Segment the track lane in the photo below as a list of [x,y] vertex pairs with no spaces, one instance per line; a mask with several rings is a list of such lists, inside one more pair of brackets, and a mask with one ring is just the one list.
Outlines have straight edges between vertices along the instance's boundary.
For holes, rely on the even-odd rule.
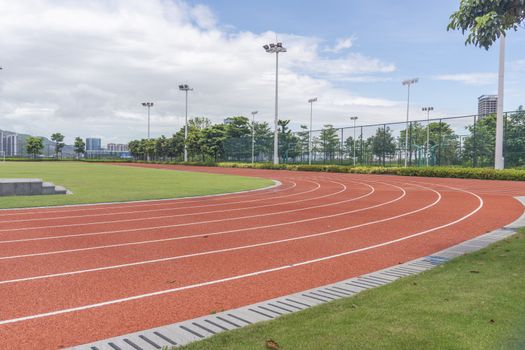
[[[248,271],[258,266],[274,268],[278,262],[289,266],[290,260],[309,258],[319,259],[322,254],[338,253],[345,249],[359,249],[374,242],[379,242],[398,237],[404,239],[408,234],[446,221],[454,211],[456,215],[469,209],[464,197],[454,198],[457,190],[441,188],[434,179],[423,179],[432,183],[431,187],[443,193],[443,202],[411,220],[398,219],[393,222],[373,225],[373,229],[356,230],[297,241],[289,246],[290,242],[257,249],[247,254],[237,252],[219,253],[221,265],[217,266],[217,260],[190,258],[170,264],[153,264],[154,269],[115,269],[113,279],[105,279],[104,274],[94,273],[94,279],[75,278],[85,275],[51,278],[55,281],[62,280],[61,288],[73,288],[71,295],[91,290],[105,296],[144,289],[144,283],[151,287],[164,285],[158,279],[144,280],[144,276],[154,276],[157,270],[162,273],[181,270],[181,278],[188,276],[188,283],[205,281],[206,285],[134,300],[45,317],[27,319],[0,325],[0,344],[6,348],[15,343],[20,346],[32,344],[31,339],[39,339],[39,345],[51,348],[61,345],[71,345],[198,316],[214,310],[226,309],[333,282],[433,252],[507,223],[522,212],[523,208],[510,197],[474,183],[477,190],[484,192],[485,206],[477,213],[457,224],[397,242],[331,258],[331,260],[318,260],[310,265],[299,265],[239,279],[234,279],[210,285],[210,276],[225,276],[235,271]],[[320,178],[334,180],[349,178],[355,181],[384,179],[397,184],[408,178],[324,174],[314,176],[310,173],[296,173],[295,177]],[[341,227],[346,221],[359,220],[366,216],[334,217],[318,227],[327,226]],[[119,291],[112,291],[113,281],[136,276],[138,287],[126,281]],[[271,239],[273,233],[280,237],[290,237],[294,234],[287,230],[268,229],[264,236]],[[15,291],[23,295],[29,288],[21,286],[35,286],[44,281],[26,281],[18,284],[19,288]],[[190,276],[191,266],[185,264],[194,259],[193,267],[202,266],[199,270],[210,270],[199,276]],[[231,236],[239,239],[234,243],[251,242],[251,238],[240,232]],[[269,176],[279,172],[250,171],[238,171],[244,175],[255,174]],[[522,191],[518,185],[515,190],[509,184],[501,184],[508,187],[506,193]],[[175,288],[186,288],[180,280],[168,284]],[[464,184],[467,189],[470,185],[465,181],[455,180],[444,184]],[[292,226],[304,231],[313,227],[305,222],[305,226]],[[10,309],[8,304],[5,309],[0,306],[0,319],[6,320],[1,312]],[[422,202],[407,199],[407,205],[416,205]],[[239,270],[235,267],[227,268],[232,263],[243,265]],[[55,289],[42,289],[41,295]],[[53,329],[61,329],[59,334],[52,333]],[[275,225],[287,220],[274,220]],[[202,251],[201,247],[194,246],[195,251]],[[425,185],[419,179],[414,183]],[[52,302],[39,300],[34,302],[39,303]],[[331,207],[330,214],[337,213]],[[389,212],[383,212],[383,219]],[[138,315],[131,318],[126,315]],[[0,295],[5,290],[0,288]]]

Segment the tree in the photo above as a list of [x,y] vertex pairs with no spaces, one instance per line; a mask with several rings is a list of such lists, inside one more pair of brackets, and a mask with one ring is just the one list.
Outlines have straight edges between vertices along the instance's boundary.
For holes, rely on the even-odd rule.
[[396,151],[396,145],[394,136],[392,135],[392,131],[390,127],[385,126],[377,128],[375,135],[369,138],[369,143],[371,144],[372,154],[381,160],[384,167],[386,164],[386,158],[394,156]]
[[525,19],[525,0],[461,0],[459,9],[450,16],[450,22],[446,30],[456,30],[460,29],[462,33],[469,32],[465,44],[474,44],[475,46],[482,47],[488,50],[491,45],[502,35],[509,29],[517,30],[519,26]]
[[339,138],[337,134],[337,129],[334,128],[333,125],[328,124],[323,126],[323,128],[320,133],[319,140],[321,144],[321,149],[324,155],[324,160],[332,161],[335,157],[335,153],[339,146]]
[[51,140],[55,142],[55,158],[58,158],[58,156],[62,151],[62,150],[65,145],[65,143],[63,143],[65,136],[60,133],[55,133],[51,135]]
[[224,124],[216,124],[206,128],[201,131],[202,136],[200,142],[200,148],[203,155],[204,160],[209,159],[216,161],[220,160],[224,153],[224,140],[226,139],[227,129]]
[[81,137],[76,137],[75,139],[74,146],[74,150],[77,155],[77,157],[78,159],[80,155],[85,153],[85,143]]
[[273,149],[273,134],[269,125],[267,122],[255,122],[254,128],[255,134],[254,136],[255,142],[254,152],[256,157],[263,160],[267,160],[270,159],[270,156]]
[[31,136],[27,138],[26,147],[26,149],[27,153],[33,155],[34,158],[41,154],[44,147],[44,139],[41,137],[33,137]]
[[517,112],[507,115],[505,133],[505,143],[504,152],[505,162],[508,167],[524,166],[525,162],[525,111],[522,106],[519,106]]

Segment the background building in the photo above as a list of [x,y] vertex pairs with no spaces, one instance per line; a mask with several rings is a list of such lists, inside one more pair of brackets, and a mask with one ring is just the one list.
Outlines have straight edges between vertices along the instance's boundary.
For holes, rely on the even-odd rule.
[[478,98],[478,115],[481,117],[492,114],[495,114],[497,111],[497,102],[498,100],[497,95],[483,95]]
[[97,151],[102,149],[101,144],[101,139],[99,138],[86,138],[86,151]]
[[107,150],[113,152],[128,152],[128,145],[126,144],[122,144],[108,143],[107,146]]

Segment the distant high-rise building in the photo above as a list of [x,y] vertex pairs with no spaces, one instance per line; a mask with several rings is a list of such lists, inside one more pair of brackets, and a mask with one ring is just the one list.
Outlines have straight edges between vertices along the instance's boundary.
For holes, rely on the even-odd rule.
[[124,144],[107,143],[107,150],[113,152],[127,152],[128,150],[128,145]]
[[2,132],[0,132],[0,152],[2,156],[15,156],[19,155],[19,142],[18,135],[15,133],[6,133]]
[[498,99],[497,95],[483,95],[478,98],[478,115],[481,117],[492,114],[495,114],[497,111],[497,103]]
[[86,138],[86,151],[97,151],[102,149],[101,146],[101,139],[99,138]]

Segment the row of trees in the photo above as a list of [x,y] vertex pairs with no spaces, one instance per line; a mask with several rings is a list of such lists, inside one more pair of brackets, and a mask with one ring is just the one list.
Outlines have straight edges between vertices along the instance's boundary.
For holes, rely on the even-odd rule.
[[[427,146],[427,125],[419,122],[412,122],[409,127],[408,162],[413,165],[425,165],[428,157],[429,164],[447,165],[492,166],[494,157],[495,116],[488,116],[464,125],[465,135],[458,135],[462,129],[458,127],[454,128],[443,120],[428,124],[429,142]],[[273,131],[267,122],[256,122],[253,126],[247,117],[237,116],[225,119],[224,123],[214,124],[207,118],[194,118],[189,121],[188,136],[186,143],[189,159],[193,161],[250,161],[252,152],[252,131],[254,134],[254,154],[257,161],[271,161],[273,153]],[[352,136],[348,137],[328,123],[323,129],[312,137],[313,162],[329,163],[334,162],[352,163],[354,152],[358,164],[400,164],[404,162],[406,129],[397,132],[389,125],[376,126],[372,131],[369,127],[357,128],[355,141]],[[182,128],[170,137],[161,136],[155,139],[134,140],[128,144],[134,158],[158,160],[182,160],[184,152],[184,129]],[[290,120],[278,120],[279,142],[279,157],[284,162],[306,162],[308,158],[308,146],[310,133],[306,125],[301,125],[298,132],[292,132],[289,127]],[[521,106],[516,113],[509,114],[506,119],[505,148],[507,166],[519,166],[525,164],[525,112]],[[346,129],[345,133],[353,133],[353,129]]]
[[[26,139],[26,149],[27,153],[31,155],[35,158],[41,155],[44,148],[44,138],[31,136]],[[55,143],[54,148],[55,158],[58,158],[62,156],[62,151],[65,145],[64,141],[65,137],[62,133],[53,133],[51,136],[51,140]],[[75,137],[74,150],[78,157],[85,153],[85,143],[83,139],[79,137]]]

